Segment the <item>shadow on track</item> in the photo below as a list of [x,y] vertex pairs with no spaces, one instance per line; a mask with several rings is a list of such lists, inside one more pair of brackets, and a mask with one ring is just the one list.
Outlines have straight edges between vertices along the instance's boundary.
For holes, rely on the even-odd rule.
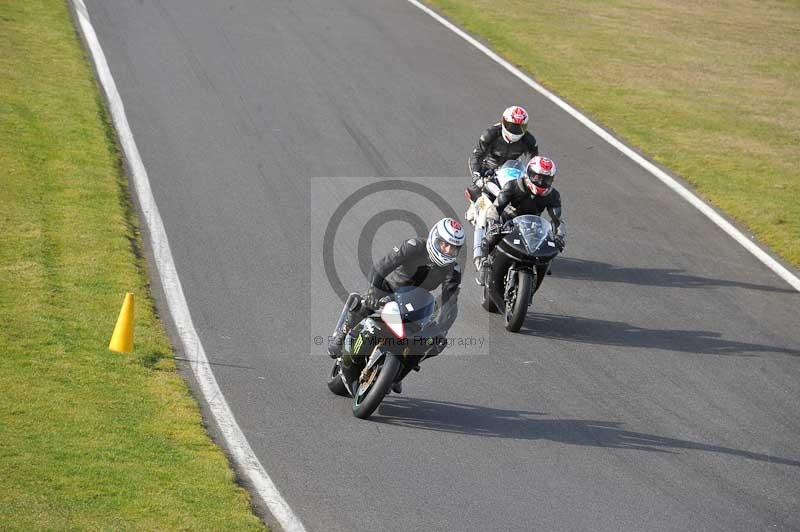
[[624,283],[638,285],[657,286],[675,288],[737,287],[741,288],[771,292],[788,293],[795,293],[793,289],[776,287],[736,281],[703,277],[687,274],[684,270],[663,268],[646,268],[624,267],[602,262],[575,258],[559,258],[553,265],[554,276],[566,279]]
[[536,417],[542,414],[520,410],[506,410],[449,402],[392,396],[379,407],[378,416],[372,417],[372,422],[418,429],[485,437],[502,438],[521,440],[544,440],[573,445],[594,447],[627,449],[667,453],[673,453],[681,449],[721,453],[764,462],[800,467],[800,461],[793,460],[737,449],[624,430],[623,423],[606,421],[562,419],[540,419]]
[[800,349],[747,343],[723,339],[720,334],[712,331],[692,330],[649,329],[621,322],[531,312],[527,317],[520,333],[546,338],[591,344],[618,346],[630,348],[662,349],[687,353],[742,356],[756,356],[748,353],[777,353],[795,356],[800,356]]

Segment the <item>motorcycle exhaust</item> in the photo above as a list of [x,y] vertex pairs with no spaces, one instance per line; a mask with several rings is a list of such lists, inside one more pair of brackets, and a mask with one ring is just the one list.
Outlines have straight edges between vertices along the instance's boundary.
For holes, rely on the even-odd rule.
[[348,312],[356,312],[361,308],[362,299],[359,293],[354,292],[349,294],[333,332],[330,338],[335,338],[345,322],[346,318]]

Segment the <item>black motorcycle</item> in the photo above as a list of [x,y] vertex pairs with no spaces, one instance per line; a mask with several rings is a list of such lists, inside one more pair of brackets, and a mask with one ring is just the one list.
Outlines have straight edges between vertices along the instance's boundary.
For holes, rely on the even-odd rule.
[[[446,337],[435,319],[436,305],[434,296],[425,289],[410,286],[398,288],[394,294],[381,300],[383,306],[354,326],[345,337],[341,357],[336,360],[328,382],[328,387],[334,394],[352,398],[352,412],[357,418],[367,419],[379,405],[394,383],[402,381],[412,370],[419,371],[422,360],[438,355],[446,344]],[[346,302],[336,330],[341,327],[348,311],[359,311],[362,304],[361,296],[352,292]]]
[[495,312],[503,308],[505,317],[505,326],[508,331],[517,332],[523,324],[528,308],[533,301],[533,296],[540,286],[548,270],[550,262],[559,252],[550,222],[540,216],[530,215],[521,215],[506,223],[502,230],[504,237],[491,252],[488,257],[489,264],[483,292],[482,305],[486,311]]

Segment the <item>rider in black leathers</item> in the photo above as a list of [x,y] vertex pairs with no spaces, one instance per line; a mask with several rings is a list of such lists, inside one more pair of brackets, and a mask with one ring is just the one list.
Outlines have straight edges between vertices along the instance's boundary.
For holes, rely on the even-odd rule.
[[443,218],[430,231],[427,239],[412,238],[393,248],[393,251],[378,261],[370,275],[370,286],[359,309],[348,312],[344,325],[337,331],[328,348],[329,355],[334,358],[341,356],[342,343],[348,331],[370,313],[381,306],[381,298],[394,292],[400,286],[418,286],[430,291],[441,285],[441,307],[438,322],[442,331],[447,332],[457,317],[457,301],[461,280],[461,271],[456,259],[465,239],[463,228],[457,220],[450,218]]
[[483,132],[473,150],[469,160],[469,169],[472,175],[472,186],[467,189],[473,202],[477,197],[483,186],[485,178],[495,171],[507,161],[513,159],[518,159],[524,164],[539,153],[536,139],[528,130],[528,113],[520,106],[511,106],[504,111],[501,121]]
[[475,259],[479,273],[477,281],[480,286],[485,283],[486,267],[485,259],[503,237],[501,230],[502,223],[512,220],[514,217],[529,214],[538,216],[547,210],[555,231],[555,242],[561,252],[564,248],[566,234],[560,193],[552,186],[556,170],[555,163],[547,157],[535,156],[528,164],[525,175],[517,180],[508,182],[500,192],[487,216],[487,227],[485,236],[480,245],[480,256]]

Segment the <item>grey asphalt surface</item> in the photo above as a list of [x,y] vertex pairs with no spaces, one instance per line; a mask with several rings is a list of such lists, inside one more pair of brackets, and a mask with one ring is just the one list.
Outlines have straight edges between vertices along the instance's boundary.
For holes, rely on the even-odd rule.
[[[320,531],[509,530],[800,530],[800,296],[668,188],[411,4],[396,1],[88,0],[87,5],[120,91],[163,218],[193,318],[223,392],[259,459],[307,528]],[[485,347],[433,359],[407,380],[404,395],[388,397],[370,422],[352,418],[348,400],[331,396],[324,383],[331,364],[311,339],[330,333],[341,305],[322,273],[324,260],[333,261],[347,289],[365,288],[356,263],[357,240],[366,220],[386,209],[410,209],[428,224],[441,216],[429,197],[413,199],[408,192],[383,192],[347,214],[338,232],[336,257],[322,256],[321,235],[333,210],[358,187],[389,177],[437,176],[420,180],[461,213],[466,158],[479,132],[513,102],[527,107],[542,151],[557,160],[569,231],[568,248],[541,289],[521,334],[505,333],[500,318],[481,311],[478,291],[467,268],[455,334],[483,336]],[[378,227],[372,255],[384,253],[413,231],[408,223],[396,221]]]

